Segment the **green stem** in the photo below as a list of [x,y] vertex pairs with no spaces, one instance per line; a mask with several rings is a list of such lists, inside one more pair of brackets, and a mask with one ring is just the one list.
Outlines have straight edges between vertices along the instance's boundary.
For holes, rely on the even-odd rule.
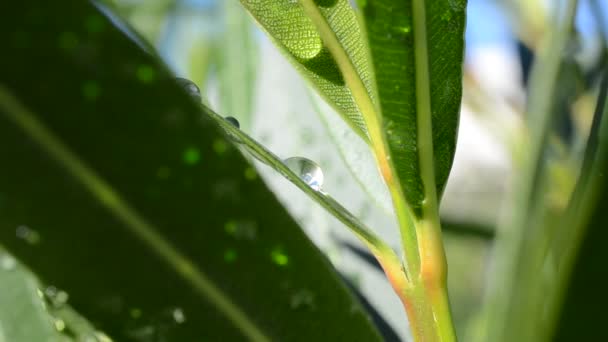
[[[434,169],[434,159],[429,70],[429,58],[427,42],[426,17],[426,0],[413,0],[412,5],[414,32],[414,54],[416,74],[415,80],[416,90],[417,143],[421,177],[425,196],[422,205],[422,218],[416,222],[416,231],[419,253],[421,262],[419,278],[415,280],[414,287],[422,286],[424,291],[416,291],[416,296],[424,296],[425,305],[430,305],[430,310],[433,316],[431,321],[420,322],[426,326],[418,330],[429,333],[416,341],[455,341],[456,338],[451,316],[447,292],[447,263],[441,235]],[[434,328],[436,335],[430,332],[428,328]]]
[[382,175],[390,191],[399,225],[403,242],[406,261],[405,269],[408,279],[413,274],[418,274],[420,261],[418,252],[416,248],[417,244],[415,229],[411,219],[413,216],[409,207],[406,202],[393,165],[389,157],[387,141],[382,130],[380,110],[373,102],[352,61],[342,46],[336,34],[313,0],[300,0],[302,7],[307,15],[315,25],[323,42],[334,58],[341,72],[357,106],[363,117],[367,128],[374,154]]
[[434,170],[429,70],[424,0],[414,1],[413,7],[414,19],[417,103],[418,145],[421,175],[425,192],[422,218],[415,220],[411,209],[407,204],[393,164],[389,157],[388,144],[382,128],[380,110],[373,102],[354,66],[335,33],[313,0],[299,0],[305,12],[315,25],[323,41],[336,61],[344,78],[365,121],[374,153],[383,177],[390,191],[401,231],[402,243],[406,261],[405,266],[405,280],[402,272],[386,272],[393,286],[404,303],[416,341],[432,342],[436,341],[449,342],[456,340],[448,303],[446,286],[447,266],[441,236]]

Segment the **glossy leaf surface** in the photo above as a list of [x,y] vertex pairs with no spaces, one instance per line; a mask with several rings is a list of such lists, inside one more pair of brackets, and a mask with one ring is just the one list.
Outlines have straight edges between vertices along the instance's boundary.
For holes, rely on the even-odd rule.
[[[398,176],[407,201],[415,211],[419,211],[425,196],[420,172],[420,135],[431,133],[418,131],[419,115],[428,115],[417,111],[417,105],[424,91],[429,91],[432,119],[432,139],[434,155],[434,169],[437,192],[439,197],[445,187],[454,157],[462,90],[462,72],[466,0],[443,0],[423,1],[426,5],[426,17],[421,21],[426,23],[426,34],[420,37],[425,40],[428,51],[428,70],[416,65],[415,53],[421,44],[414,39],[416,32],[412,0],[366,0],[359,2],[364,19],[373,63],[379,103],[381,108],[383,129],[387,140],[391,159]],[[417,89],[416,78],[429,77],[428,89]]]
[[[0,25],[7,34],[7,51],[0,69],[0,154],[3,163],[0,172],[0,240],[48,283],[68,291],[72,306],[118,341],[137,341],[153,339],[183,340],[348,340],[375,341],[380,336],[324,257],[315,248],[213,121],[204,117],[195,103],[175,84],[171,75],[154,59],[121,34],[92,5],[83,2],[67,7],[51,4],[1,6],[3,13],[12,13]],[[176,309],[184,315],[176,320]]]

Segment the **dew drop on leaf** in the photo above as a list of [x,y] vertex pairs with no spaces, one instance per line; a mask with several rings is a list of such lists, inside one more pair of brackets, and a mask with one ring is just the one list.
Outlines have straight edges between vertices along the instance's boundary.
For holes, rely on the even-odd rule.
[[62,290],[58,289],[54,286],[48,286],[44,291],[45,296],[53,307],[58,308],[62,307],[64,305],[68,302],[69,298],[69,297],[68,293]]
[[183,323],[186,321],[186,317],[182,309],[178,307],[179,308],[174,308],[172,311],[172,316],[174,321],[179,324]]
[[292,157],[284,160],[285,165],[293,172],[297,175],[305,182],[315,191],[320,191],[323,185],[324,177],[322,170],[317,164],[309,159],[301,157]]
[[13,270],[16,266],[16,261],[12,256],[7,253],[2,253],[0,256],[0,268],[3,270],[8,271]]
[[202,96],[199,87],[193,82],[187,79],[179,77],[174,78],[178,84],[179,85],[193,98],[199,102],[203,101],[202,100]]
[[240,124],[238,120],[235,118],[231,116],[228,116],[224,118],[227,121],[235,127],[238,128],[240,128]]
[[61,319],[55,319],[54,321],[54,325],[55,329],[59,332],[62,332],[66,327],[66,326],[65,322]]

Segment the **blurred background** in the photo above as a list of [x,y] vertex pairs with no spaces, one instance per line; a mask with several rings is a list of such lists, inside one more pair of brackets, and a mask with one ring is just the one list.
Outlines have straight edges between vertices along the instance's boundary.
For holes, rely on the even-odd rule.
[[[282,158],[297,156],[309,158],[319,164],[324,174],[324,190],[377,231],[397,249],[399,244],[398,231],[387,192],[367,149],[332,110],[312,93],[298,73],[255,25],[236,0],[116,0],[107,2],[109,7],[136,29],[143,39],[133,36],[145,47],[156,50],[177,76],[188,78],[200,86],[205,102],[220,114],[237,117],[244,131]],[[461,340],[474,333],[480,304],[491,260],[494,230],[502,215],[503,202],[508,196],[521,151],[526,148],[525,129],[526,86],[535,52],[544,36],[553,32],[550,22],[558,0],[468,0],[464,93],[456,158],[441,206],[449,268],[449,288],[453,313]],[[576,35],[568,47],[567,66],[560,76],[564,94],[558,113],[564,116],[557,129],[557,163],[554,172],[555,181],[564,185],[551,195],[557,206],[563,205],[572,186],[593,113],[598,77],[596,70],[605,59],[608,0],[580,0],[576,25]],[[338,270],[365,298],[401,339],[408,340],[405,314],[399,301],[382,273],[352,234],[335,219],[274,171],[262,164],[256,164],[261,175],[319,248],[325,252]]]

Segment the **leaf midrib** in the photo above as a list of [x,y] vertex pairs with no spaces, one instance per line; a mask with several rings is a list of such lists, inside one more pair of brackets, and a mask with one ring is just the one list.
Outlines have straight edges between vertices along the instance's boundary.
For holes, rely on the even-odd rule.
[[181,277],[195,289],[198,294],[208,300],[246,336],[253,341],[265,342],[271,340],[247,316],[243,310],[234,303],[195,264],[192,260],[181,253],[162,236],[155,227],[128,205],[116,191],[83,162],[48,129],[23,105],[19,101],[4,85],[0,84],[0,107],[14,124],[20,128],[85,188],[103,206],[122,222],[122,226],[138,238],[172,268]]

